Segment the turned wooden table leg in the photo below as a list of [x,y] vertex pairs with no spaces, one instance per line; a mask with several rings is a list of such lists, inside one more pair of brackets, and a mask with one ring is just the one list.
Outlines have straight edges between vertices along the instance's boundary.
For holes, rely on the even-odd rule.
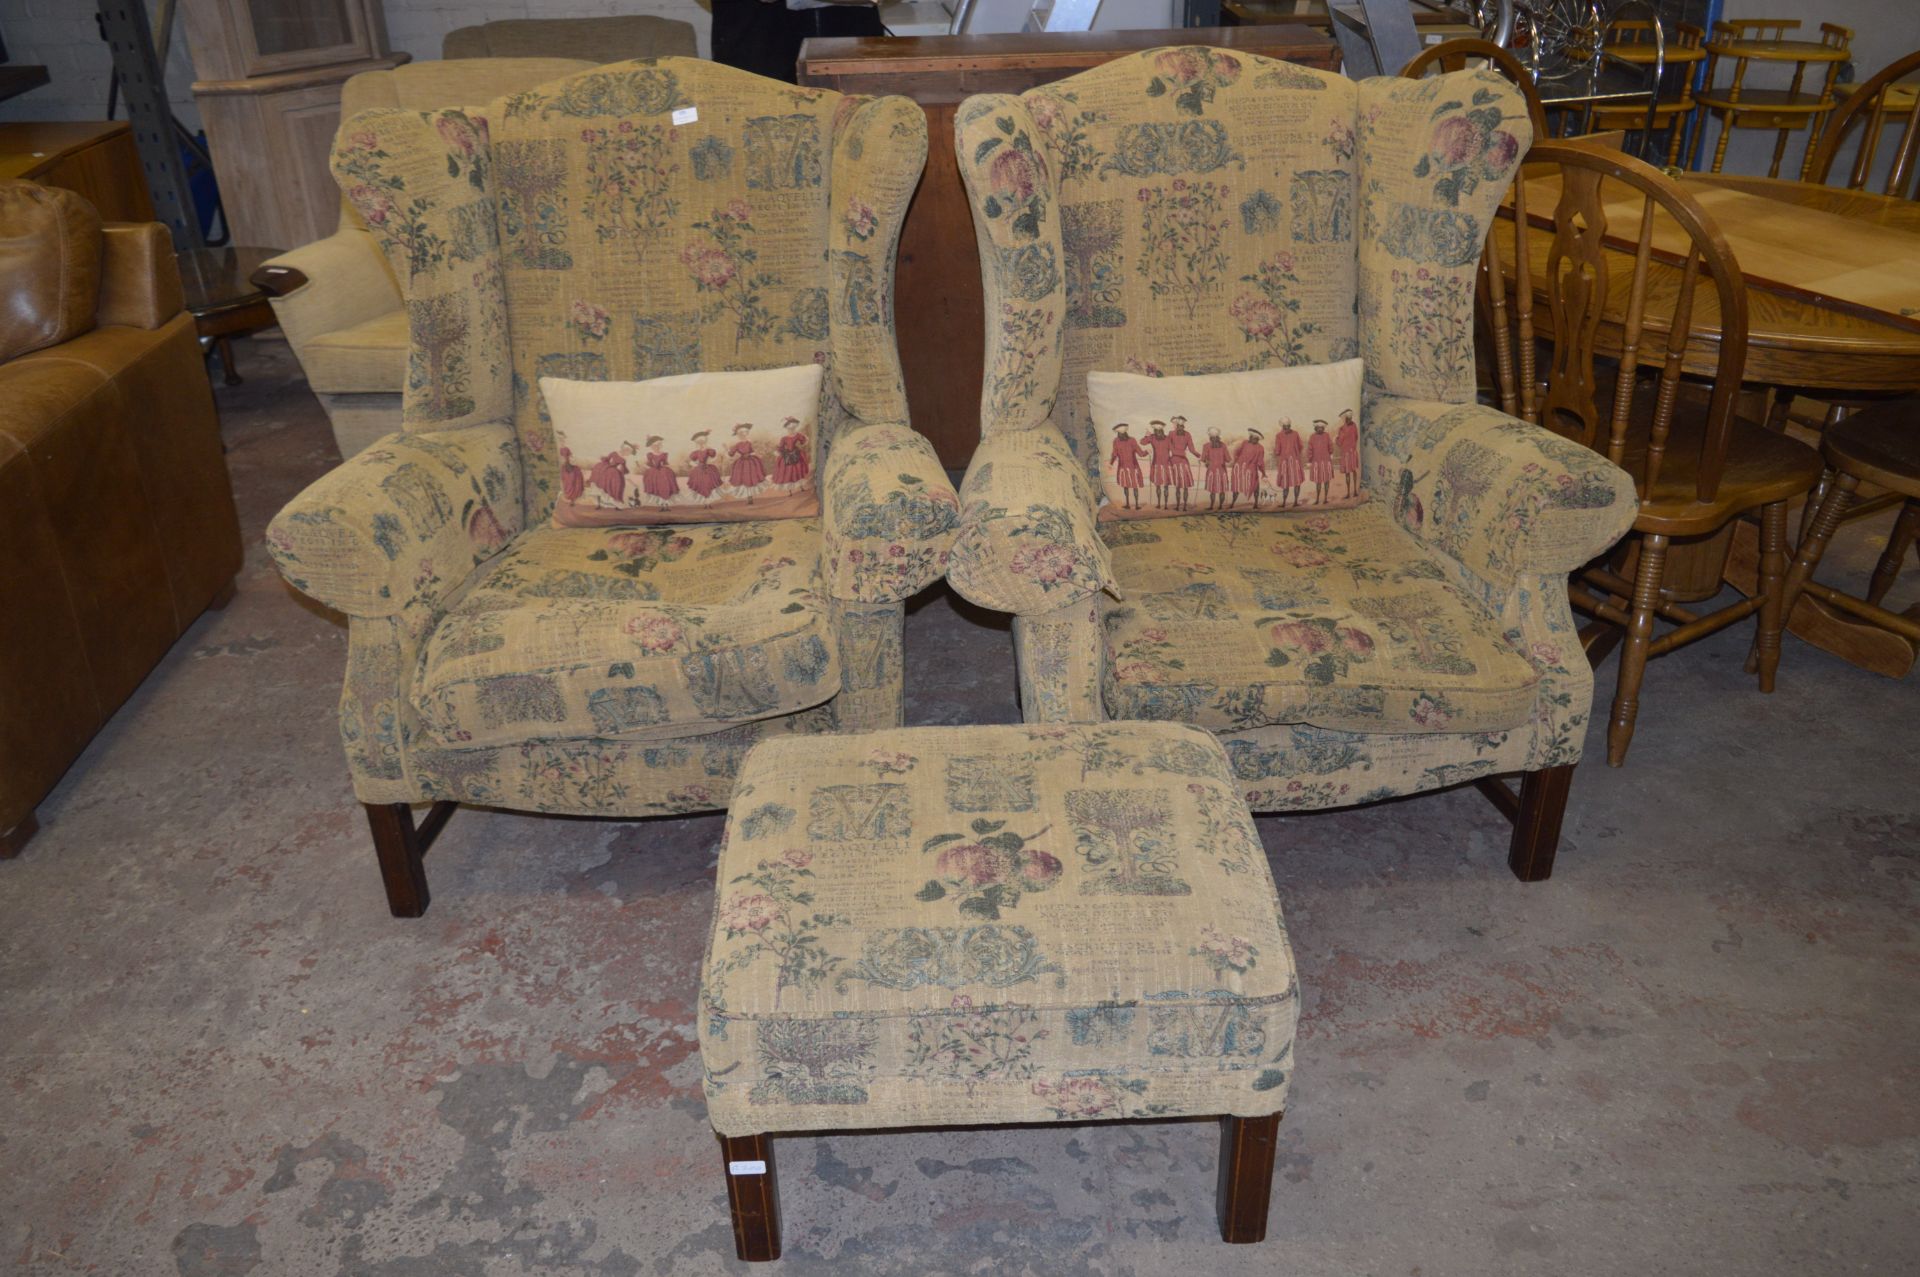
[[1266,1235],[1278,1130],[1283,1113],[1250,1118],[1228,1116],[1223,1118],[1218,1191],[1218,1212],[1223,1241],[1236,1244],[1261,1243]]
[[781,1253],[777,1187],[770,1135],[763,1134],[735,1137],[719,1135],[738,1259],[744,1262],[760,1262],[778,1259]]

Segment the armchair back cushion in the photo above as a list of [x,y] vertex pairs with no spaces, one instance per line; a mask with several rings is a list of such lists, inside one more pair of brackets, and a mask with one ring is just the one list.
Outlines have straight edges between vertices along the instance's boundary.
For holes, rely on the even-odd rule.
[[550,413],[538,389],[540,379],[635,381],[689,372],[778,368],[811,361],[826,366],[814,459],[846,420],[905,421],[905,398],[892,337],[891,263],[901,219],[925,158],[924,116],[905,98],[868,99],[788,86],[709,62],[664,57],[591,70],[492,102],[481,125],[461,111],[366,113],[344,128],[333,166],[349,196],[378,230],[407,300],[411,340],[403,419],[408,430],[434,430],[511,419],[520,447],[527,524],[551,516],[561,484]]
[[1180,47],[1145,51],[1023,94],[969,98],[956,115],[957,154],[974,203],[988,296],[988,360],[983,389],[983,434],[1054,424],[1088,468],[1098,470],[1085,379],[1096,370],[1176,375],[1332,362],[1362,355],[1369,389],[1455,403],[1472,398],[1471,273],[1505,178],[1530,136],[1519,91],[1494,74],[1470,70],[1413,82],[1385,77],[1360,82],[1222,48]]

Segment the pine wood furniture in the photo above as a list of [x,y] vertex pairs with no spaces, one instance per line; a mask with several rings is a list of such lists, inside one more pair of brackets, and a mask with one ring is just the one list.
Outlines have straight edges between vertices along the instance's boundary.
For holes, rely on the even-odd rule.
[[129,124],[123,121],[0,122],[0,180],[18,179],[71,190],[85,198],[109,222],[146,222],[154,220],[155,214]]
[[[1903,399],[1874,406],[1824,429],[1821,452],[1830,472],[1830,482],[1797,551],[1786,581],[1783,608],[1792,617],[1799,602],[1816,600],[1883,631],[1906,646],[1910,656],[1920,648],[1920,603],[1896,614],[1880,606],[1920,536],[1920,399]],[[1903,501],[1900,515],[1874,571],[1864,598],[1857,598],[1811,579],[1833,534],[1854,501],[1861,482],[1874,483]]]
[[[1677,85],[1677,96],[1659,97],[1652,107],[1656,128],[1664,124],[1667,134],[1666,165],[1671,169],[1679,164],[1687,116],[1695,109],[1692,85],[1696,66],[1705,59],[1705,31],[1696,24],[1675,23],[1665,41],[1663,78]],[[1608,32],[1617,37],[1605,45],[1607,58],[1651,70],[1657,63],[1652,23],[1644,19],[1621,19],[1613,23]],[[1602,130],[1644,128],[1648,116],[1645,108],[1602,107],[1595,110],[1592,127]],[[1678,67],[1678,74],[1666,74]]]
[[328,158],[339,121],[341,85],[356,73],[404,64],[411,55],[389,51],[381,0],[183,0],[188,43],[197,78],[192,89],[202,115],[232,237],[239,243],[298,245],[331,233],[338,216],[339,191],[328,170]]
[[1920,197],[1920,186],[1915,180],[1920,168],[1915,159],[1920,152],[1920,83],[1901,83],[1909,77],[1920,75],[1920,50],[1899,59],[1854,88],[1829,121],[1806,178],[1817,183],[1831,182],[1839,151],[1859,125],[1857,148],[1842,185],[1851,190],[1866,189],[1882,142],[1888,139],[1887,125],[1892,121],[1894,148],[1880,193],[1890,196]]
[[1018,93],[1137,51],[1169,44],[1221,46],[1327,70],[1337,69],[1340,54],[1331,39],[1297,23],[1231,29],[1195,28],[1176,31],[1111,31],[916,38],[810,39],[802,48],[798,82],[851,93],[902,94],[921,104],[927,112],[931,150],[926,171],[901,235],[896,313],[907,392],[915,429],[932,439],[944,465],[963,469],[979,439],[980,374],[985,355],[983,295],[971,217],[953,153],[953,112],[963,97],[980,92]]
[[778,1134],[1210,1118],[1222,1124],[1217,1204],[1222,1239],[1239,1245],[1265,1239],[1278,1127],[1292,1078],[1299,984],[1268,863],[1224,748],[1203,730],[1168,723],[1133,723],[928,727],[756,745],[740,765],[738,795],[717,854],[715,915],[700,982],[699,1041],[707,1110],[719,1142],[738,1257],[747,1263],[778,1259],[781,1250],[774,1149]]
[[[1647,661],[1758,613],[1755,666],[1762,692],[1772,692],[1779,657],[1787,501],[1809,489],[1820,471],[1812,449],[1735,414],[1746,350],[1748,293],[1732,251],[1701,202],[1643,162],[1596,147],[1550,143],[1535,146],[1512,195],[1513,251],[1503,253],[1497,229],[1484,259],[1503,409],[1591,446],[1634,474],[1641,502],[1632,535],[1604,566],[1588,567],[1569,598],[1599,621],[1582,633],[1594,653],[1626,641],[1608,728],[1608,762],[1622,765],[1635,729]],[[1751,509],[1761,516],[1760,584],[1754,596],[1706,614],[1694,612],[1664,581],[1671,543],[1709,538]],[[1697,296],[1711,290],[1719,319],[1710,392],[1683,385]],[[1669,256],[1685,245],[1672,306],[1648,303],[1655,252]],[[1613,368],[1602,368],[1594,334],[1611,301],[1621,334]],[[1611,260],[1622,242],[1632,247],[1626,276],[1620,278]],[[1508,262],[1513,272],[1514,324],[1505,318]],[[1552,343],[1546,369],[1536,368],[1536,340]],[[1656,617],[1677,627],[1655,638]],[[1536,324],[1536,296],[1544,300],[1545,316]]]
[[[1840,66],[1850,58],[1851,29],[1831,23],[1821,23],[1819,40],[1792,38],[1787,34],[1800,28],[1799,20],[1735,19],[1717,22],[1707,46],[1708,63],[1703,86],[1696,95],[1700,115],[1696,122],[1693,167],[1697,169],[1704,144],[1704,120],[1712,115],[1722,123],[1710,170],[1719,173],[1734,128],[1776,129],[1777,137],[1768,176],[1778,178],[1789,134],[1807,126],[1811,131],[1801,177],[1807,176],[1817,147],[1824,118],[1835,107],[1834,85]],[[1744,83],[1751,64],[1793,66],[1793,76],[1789,88],[1748,89]],[[1733,62],[1732,79],[1726,86],[1715,84],[1718,66],[1722,58]],[[1817,91],[1804,87],[1809,67],[1814,67],[1822,83]]]

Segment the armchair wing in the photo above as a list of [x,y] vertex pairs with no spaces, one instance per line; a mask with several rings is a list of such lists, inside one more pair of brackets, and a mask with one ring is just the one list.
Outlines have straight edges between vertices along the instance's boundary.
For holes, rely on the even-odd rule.
[[948,575],[955,589],[978,605],[1022,617],[1053,613],[1114,587],[1110,553],[1095,524],[1095,496],[1087,473],[1056,430],[1045,424],[1037,429],[1008,431],[985,438],[975,454],[961,489],[961,524]]
[[824,554],[829,592],[835,599],[868,603],[902,602],[945,574],[958,522],[958,499],[930,441],[899,422],[845,427],[833,440],[822,478],[822,509],[825,543]]

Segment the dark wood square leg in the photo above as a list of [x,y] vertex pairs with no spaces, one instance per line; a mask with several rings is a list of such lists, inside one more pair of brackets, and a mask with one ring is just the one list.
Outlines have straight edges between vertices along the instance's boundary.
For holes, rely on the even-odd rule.
[[390,908],[394,917],[415,918],[422,916],[431,900],[424,871],[424,856],[457,805],[451,802],[435,802],[424,822],[416,829],[411,808],[407,803],[364,803]]
[[719,1136],[738,1259],[746,1263],[776,1260],[781,1254],[777,1187],[770,1135],[758,1134],[738,1137]]
[[1509,853],[1509,867],[1516,877],[1525,882],[1543,881],[1550,877],[1560,837],[1563,818],[1575,765],[1565,765],[1523,774]]
[[1222,1236],[1225,1242],[1237,1244],[1259,1243],[1265,1239],[1279,1124],[1283,1113],[1250,1118],[1222,1117],[1222,1138],[1219,1173],[1218,1208]]

